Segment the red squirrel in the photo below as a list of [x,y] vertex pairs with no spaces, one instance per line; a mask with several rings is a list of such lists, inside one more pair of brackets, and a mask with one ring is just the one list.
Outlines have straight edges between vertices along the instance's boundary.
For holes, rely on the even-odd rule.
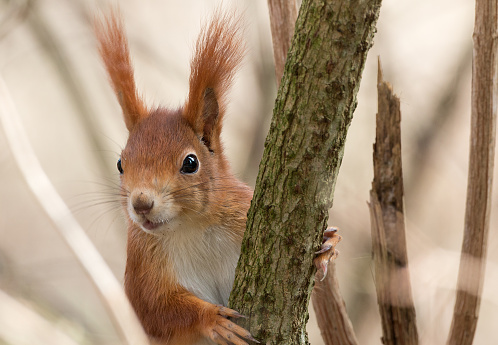
[[[220,135],[226,110],[227,95],[235,73],[241,63],[245,49],[241,35],[241,18],[235,14],[218,10],[209,23],[202,28],[191,62],[188,98],[180,109],[148,108],[137,92],[127,41],[120,16],[114,11],[96,22],[95,29],[101,55],[123,112],[129,138],[117,164],[121,179],[122,205],[125,211],[128,229],[125,289],[131,303],[147,334],[158,344],[248,344],[242,339],[255,340],[248,331],[231,322],[227,317],[242,317],[239,313],[226,307],[232,286],[253,191],[233,176],[224,153]],[[330,252],[330,247],[322,246],[320,253]]]

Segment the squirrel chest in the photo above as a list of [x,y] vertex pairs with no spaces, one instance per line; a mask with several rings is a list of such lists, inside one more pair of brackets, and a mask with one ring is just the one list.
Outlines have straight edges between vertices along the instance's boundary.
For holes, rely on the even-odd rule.
[[235,270],[240,251],[240,245],[231,241],[227,241],[226,234],[227,232],[219,227],[211,227],[200,231],[196,229],[183,229],[169,234],[164,242],[164,251],[170,254],[170,261],[177,276],[178,283],[203,300],[216,304],[227,305],[234,278]]

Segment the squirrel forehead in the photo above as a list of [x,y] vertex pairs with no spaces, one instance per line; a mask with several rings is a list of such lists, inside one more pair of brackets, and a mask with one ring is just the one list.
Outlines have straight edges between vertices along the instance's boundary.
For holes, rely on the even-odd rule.
[[139,122],[130,133],[126,146],[122,154],[126,159],[132,159],[136,157],[146,158],[147,157],[155,158],[166,155],[182,155],[186,150],[198,148],[192,146],[198,141],[193,130],[189,125],[187,121],[183,118],[181,110],[173,111],[161,108],[154,111],[147,117]]

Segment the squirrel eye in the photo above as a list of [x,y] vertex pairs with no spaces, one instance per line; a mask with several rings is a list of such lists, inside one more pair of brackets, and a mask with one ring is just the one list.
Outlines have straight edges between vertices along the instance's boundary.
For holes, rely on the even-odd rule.
[[192,174],[197,172],[199,164],[197,157],[193,154],[190,154],[185,157],[180,172],[186,174]]
[[122,169],[121,159],[118,159],[117,164],[117,168],[121,175],[122,174],[124,173],[123,167]]

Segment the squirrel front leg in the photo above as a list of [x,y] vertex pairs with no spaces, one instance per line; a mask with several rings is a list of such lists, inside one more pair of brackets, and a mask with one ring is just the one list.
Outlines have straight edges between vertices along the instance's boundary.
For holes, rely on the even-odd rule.
[[146,296],[147,291],[128,291],[129,297],[146,331],[153,339],[161,344],[175,345],[180,344],[191,344],[205,337],[220,345],[230,344],[241,345],[248,345],[243,339],[255,340],[248,331],[230,321],[226,317],[238,318],[243,316],[237,312],[229,308],[207,302],[197,297],[179,285],[173,291],[156,295]]

